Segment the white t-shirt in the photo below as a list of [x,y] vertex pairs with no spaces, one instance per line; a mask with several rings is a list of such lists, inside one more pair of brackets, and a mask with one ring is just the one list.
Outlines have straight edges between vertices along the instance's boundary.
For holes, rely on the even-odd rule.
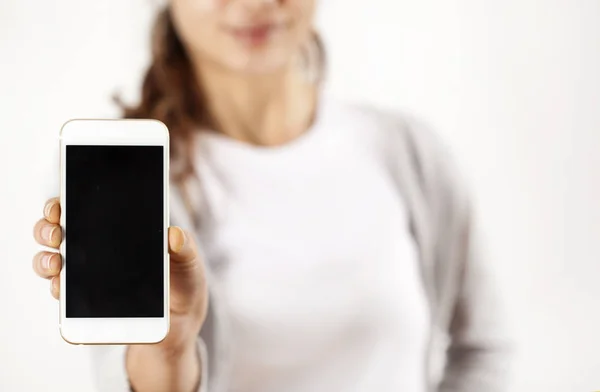
[[410,234],[406,208],[388,169],[395,155],[390,130],[374,116],[351,106],[323,100],[314,125],[302,136],[283,146],[271,147],[253,146],[215,133],[203,133],[198,140],[197,169],[202,183],[204,204],[201,213],[200,242],[232,322],[233,347],[232,392],[425,392],[426,349],[430,328],[429,310],[421,278],[415,245]]

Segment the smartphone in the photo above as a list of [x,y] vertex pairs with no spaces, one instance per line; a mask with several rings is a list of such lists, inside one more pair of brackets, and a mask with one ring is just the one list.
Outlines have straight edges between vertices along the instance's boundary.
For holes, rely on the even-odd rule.
[[168,185],[169,179],[169,135],[167,127],[161,122],[153,120],[71,120],[64,124],[60,132],[61,220],[63,239],[60,250],[63,266],[60,276],[60,332],[63,339],[72,344],[143,344],[158,343],[166,337],[169,327]]

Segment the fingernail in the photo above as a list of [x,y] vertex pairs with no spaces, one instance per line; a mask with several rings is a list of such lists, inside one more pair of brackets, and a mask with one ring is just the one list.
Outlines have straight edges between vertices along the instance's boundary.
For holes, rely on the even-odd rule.
[[181,248],[182,250],[186,241],[185,234],[185,233],[182,229],[178,227],[174,227],[173,229],[179,231],[179,232],[181,235],[181,239],[180,243],[176,244],[171,243],[171,248],[173,252],[177,253],[181,251]]
[[49,242],[52,241],[52,237],[53,233],[56,228],[56,226],[51,225],[47,225],[43,227],[41,231],[41,235],[43,239]]
[[49,218],[50,216],[51,210],[54,204],[54,203],[49,202],[51,203],[47,203],[44,209],[44,217]]
[[42,258],[42,266],[45,270],[50,271],[51,269],[51,260],[53,255],[51,254],[44,254]]

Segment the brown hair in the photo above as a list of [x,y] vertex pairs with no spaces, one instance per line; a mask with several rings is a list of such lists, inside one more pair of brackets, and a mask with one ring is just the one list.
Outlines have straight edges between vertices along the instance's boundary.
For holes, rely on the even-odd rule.
[[205,99],[194,73],[187,53],[174,27],[168,7],[159,13],[152,30],[151,51],[151,64],[147,70],[142,83],[140,103],[135,106],[127,106],[117,99],[118,103],[123,109],[123,117],[128,118],[150,118],[162,121],[169,129],[171,144],[172,176],[175,181],[180,182],[193,173],[193,149],[191,141],[194,131],[200,127],[209,126],[208,112],[206,108]]
[[[193,165],[194,153],[192,140],[194,132],[201,128],[215,128],[207,108],[206,100],[185,48],[174,26],[168,6],[159,13],[152,30],[151,55],[151,63],[144,77],[141,89],[141,98],[139,104],[132,106],[125,105],[117,97],[116,102],[123,108],[123,117],[128,118],[150,118],[162,121],[169,128],[171,144],[172,180],[181,185],[194,171]],[[317,61],[313,60],[311,66],[317,82],[322,78],[324,66],[324,50],[320,39],[315,33],[313,49],[317,54],[308,53],[306,57],[316,57]]]

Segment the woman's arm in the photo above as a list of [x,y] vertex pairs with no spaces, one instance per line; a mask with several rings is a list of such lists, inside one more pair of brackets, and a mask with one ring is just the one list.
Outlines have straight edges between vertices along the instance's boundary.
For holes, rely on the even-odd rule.
[[510,362],[512,355],[512,345],[508,337],[504,310],[500,300],[501,296],[491,266],[487,265],[479,249],[481,242],[478,238],[479,233],[469,213],[465,212],[463,232],[458,234],[456,240],[460,244],[458,252],[462,257],[454,306],[452,307],[448,327],[450,342],[447,352],[446,368],[438,392],[502,392],[507,390]]
[[126,368],[131,388],[137,392],[155,392],[170,391],[193,392],[199,389],[201,374],[201,369],[196,337],[192,334],[192,340],[174,346],[167,340],[156,345],[137,345],[129,346],[126,355]]
[[420,245],[431,280],[430,285],[435,304],[437,326],[443,329],[450,341],[446,354],[446,364],[439,386],[438,392],[503,392],[507,390],[507,380],[512,348],[506,326],[506,315],[502,309],[501,292],[498,287],[492,265],[481,250],[481,231],[477,224],[471,197],[446,147],[442,145],[427,125],[416,119],[404,117],[404,141],[409,159],[400,171],[408,202],[412,206],[415,232],[421,241]]

